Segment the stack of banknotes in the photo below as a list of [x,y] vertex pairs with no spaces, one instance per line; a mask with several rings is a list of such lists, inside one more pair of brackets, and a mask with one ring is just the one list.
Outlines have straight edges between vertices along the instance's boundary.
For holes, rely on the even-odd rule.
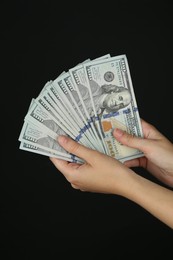
[[107,54],[93,60],[88,59],[78,64],[74,67],[61,73],[56,79],[48,81],[43,87],[38,96],[32,99],[25,117],[19,137],[20,144],[19,148],[23,150],[51,157],[56,157],[71,162],[84,163],[84,160],[74,155],[69,153],[58,144],[57,139],[58,135],[66,135],[83,145],[115,158],[123,162],[132,159],[143,156],[141,151],[123,145],[116,140],[112,134],[114,128],[120,128],[129,133],[141,137],[143,136],[140,118],[131,78],[129,67],[126,55],[112,56]]

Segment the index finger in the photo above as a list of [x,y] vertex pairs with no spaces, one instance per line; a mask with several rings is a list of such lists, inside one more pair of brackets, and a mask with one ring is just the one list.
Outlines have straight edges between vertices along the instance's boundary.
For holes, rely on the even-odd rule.
[[90,149],[91,148],[86,147],[83,145],[78,143],[70,138],[66,136],[61,135],[58,137],[58,141],[61,146],[67,151],[70,153],[75,155],[79,157],[87,162],[91,162],[93,157],[94,150]]

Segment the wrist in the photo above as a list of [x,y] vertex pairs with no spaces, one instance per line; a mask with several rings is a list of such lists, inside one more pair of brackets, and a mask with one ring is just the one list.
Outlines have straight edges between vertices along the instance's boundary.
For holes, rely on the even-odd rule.
[[[131,200],[132,200],[133,196],[134,196],[134,192],[136,188],[135,187],[139,181],[138,178],[140,178],[134,171],[129,168],[125,168],[124,170],[117,173],[117,172],[115,173],[116,175],[115,181],[111,184],[113,184],[113,194],[122,196],[123,197],[127,198]],[[118,177],[117,179],[117,175],[119,175]]]

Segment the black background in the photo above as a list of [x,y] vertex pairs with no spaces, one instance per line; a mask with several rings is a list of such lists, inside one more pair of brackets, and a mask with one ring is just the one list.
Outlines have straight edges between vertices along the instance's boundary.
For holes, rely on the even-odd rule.
[[[128,59],[135,93],[141,117],[153,124],[172,141],[172,77],[173,73],[172,56],[172,6],[171,1],[118,1],[98,3],[85,1],[77,3],[61,1],[1,1],[1,90],[1,177],[0,181],[1,229],[0,259],[62,259],[67,256],[94,259],[98,259],[102,256],[109,260],[112,256],[117,259],[134,256],[133,258],[164,256],[164,259],[170,259],[173,254],[173,234],[172,230],[134,203],[118,196],[84,193],[73,189],[61,174],[56,170],[47,157],[19,150],[18,138],[24,118],[32,98],[37,96],[47,81],[56,78],[62,71],[67,70],[88,58],[93,59],[108,53],[112,56],[126,54]],[[156,182],[147,172],[139,168],[135,171]]]

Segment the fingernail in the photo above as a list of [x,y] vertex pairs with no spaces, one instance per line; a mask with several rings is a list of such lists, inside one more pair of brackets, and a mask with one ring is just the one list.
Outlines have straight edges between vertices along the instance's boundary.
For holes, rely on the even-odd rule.
[[66,143],[68,139],[66,136],[61,135],[59,136],[58,137],[58,142],[60,145]]
[[114,129],[114,133],[117,137],[121,137],[123,135],[124,131],[118,128],[116,128]]

